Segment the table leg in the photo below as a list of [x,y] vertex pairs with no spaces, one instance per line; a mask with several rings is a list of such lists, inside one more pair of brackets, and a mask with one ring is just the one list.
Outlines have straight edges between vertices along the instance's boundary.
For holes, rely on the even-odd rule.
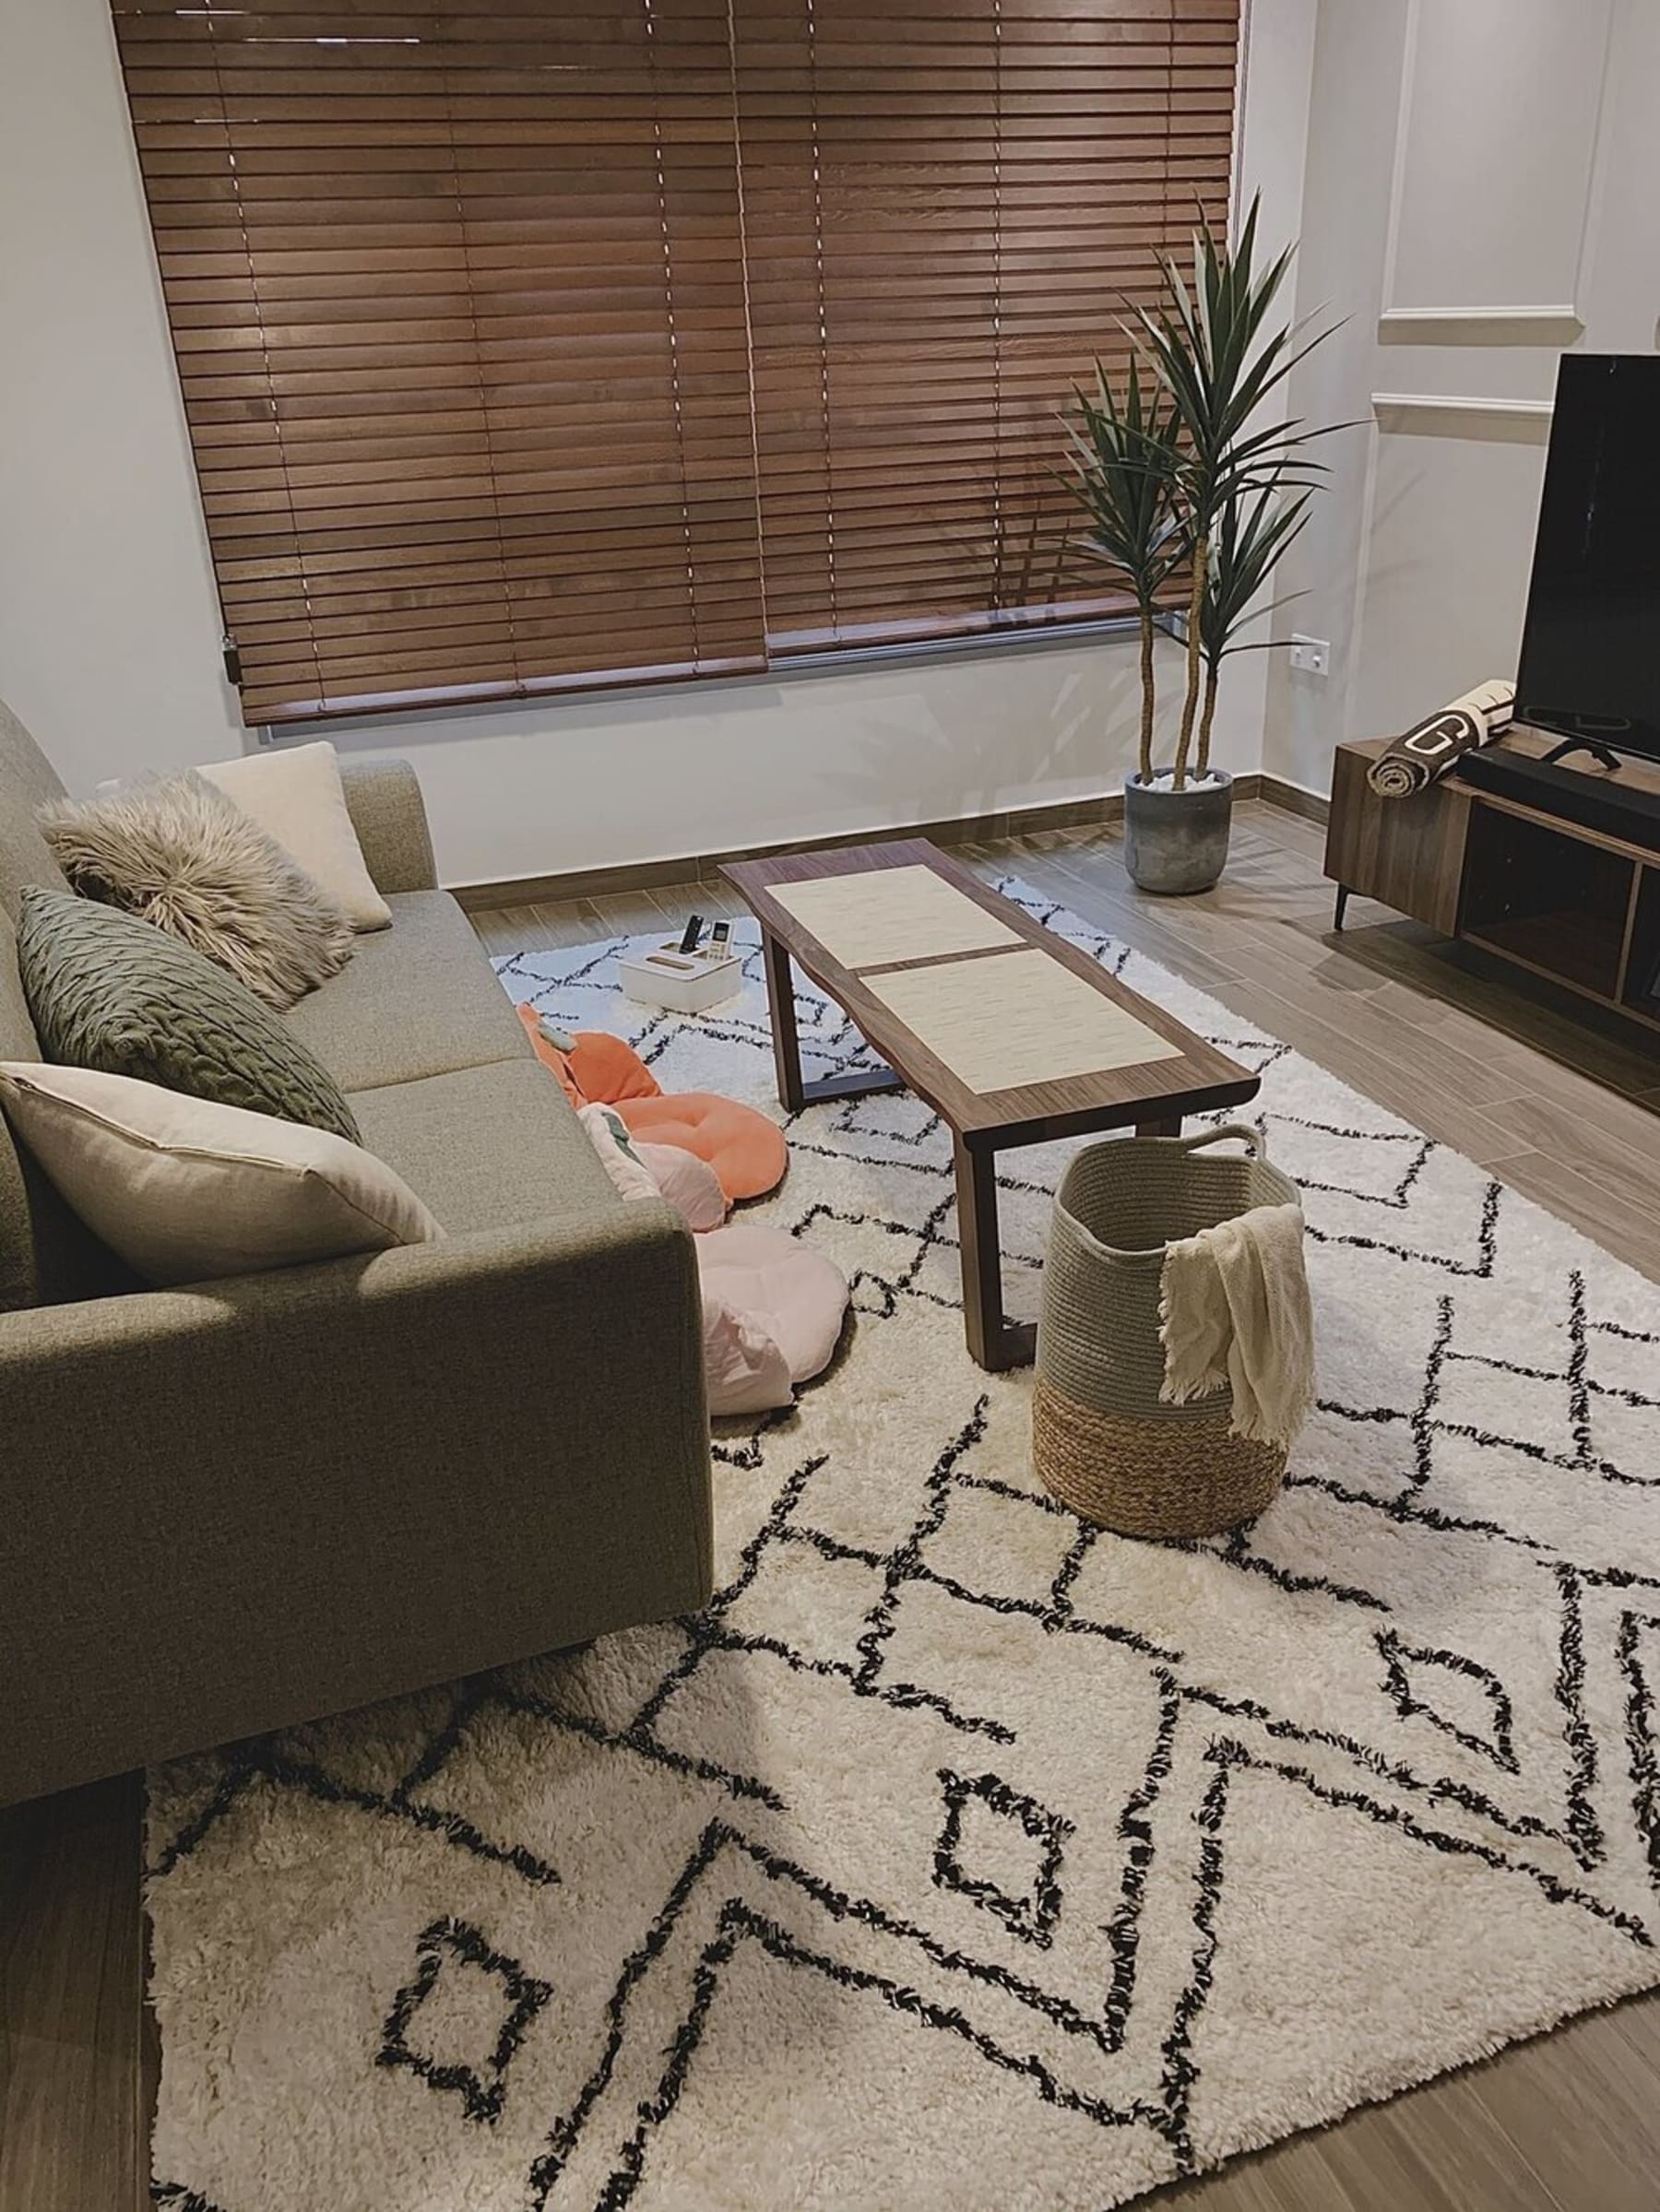
[[763,928],[762,946],[768,994],[778,1098],[788,1111],[800,1112],[805,1101],[796,1016],[792,968],[788,951],[772,932]]
[[995,1153],[976,1151],[957,1137],[954,1140],[966,1336],[970,1354],[984,1369],[998,1371],[1030,1363],[1035,1354],[1036,1330],[1034,1324],[1009,1323],[1003,1311]]
[[803,1075],[797,1023],[791,955],[784,943],[763,927],[762,945],[768,992],[778,1099],[793,1114],[810,1104],[850,1099],[905,1088],[902,1078],[891,1068],[865,1069],[808,1081]]
[[1140,1137],[1180,1137],[1182,1130],[1182,1118],[1179,1115],[1172,1117],[1157,1118],[1135,1123],[1134,1134]]

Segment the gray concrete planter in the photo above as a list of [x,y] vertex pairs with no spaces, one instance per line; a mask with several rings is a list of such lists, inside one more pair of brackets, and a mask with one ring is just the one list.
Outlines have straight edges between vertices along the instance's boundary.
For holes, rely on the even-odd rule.
[[1211,780],[1178,791],[1143,783],[1138,775],[1127,777],[1124,787],[1125,862],[1131,878],[1139,888],[1154,893],[1181,895],[1205,891],[1220,878],[1227,858],[1233,795],[1231,777],[1225,772],[1211,770]]

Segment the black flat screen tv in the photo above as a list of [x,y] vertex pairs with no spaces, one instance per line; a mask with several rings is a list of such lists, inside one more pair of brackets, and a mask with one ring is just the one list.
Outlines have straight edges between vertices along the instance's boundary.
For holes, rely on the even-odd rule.
[[1660,758],[1660,357],[1566,354],[1559,368],[1518,676],[1516,719],[1542,729],[1651,758]]

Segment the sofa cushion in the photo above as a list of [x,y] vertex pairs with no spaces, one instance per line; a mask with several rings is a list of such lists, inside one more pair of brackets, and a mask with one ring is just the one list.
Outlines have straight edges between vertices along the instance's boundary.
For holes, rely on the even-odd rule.
[[350,1094],[417,1080],[429,1075],[503,1061],[532,1061],[529,1044],[470,924],[453,898],[441,891],[394,894],[391,929],[358,936],[354,956],[345,970],[295,1005],[284,1018]]
[[205,765],[199,773],[248,814],[318,886],[328,902],[345,913],[358,930],[381,930],[390,926],[391,915],[366,866],[347,804],[338,756],[331,742],[320,741],[266,751]]
[[204,777],[189,770],[173,777],[144,779],[100,800],[59,803],[40,817],[45,835],[77,893],[136,916],[176,937],[234,976],[266,1003],[281,1011],[338,972],[351,956],[355,940],[350,920],[244,810]]
[[438,1239],[443,1232],[430,1212],[384,1161],[329,1131],[87,1068],[0,1061],[0,1101],[10,1127],[77,1212],[150,1284],[189,1284]]
[[238,980],[171,935],[145,921],[74,894],[28,888],[23,892],[17,945],[19,971],[37,1035],[46,1056],[60,1062],[135,1078],[198,1097],[325,1129],[355,1142],[358,1131],[344,1097],[326,1070],[283,1023]]
[[[136,1277],[101,1244],[68,1206],[33,1158],[15,1145],[6,1128],[0,1123],[0,1312],[78,1299],[136,1286]],[[34,1063],[42,1057],[18,973],[15,931],[0,907],[0,1059]]]
[[351,1100],[365,1146],[396,1171],[438,1219],[448,1235],[503,1228],[573,1212],[593,1212],[622,1205],[585,1132],[552,1076],[533,1057],[527,1057],[353,1093]]
[[[18,1153],[6,1129],[0,1127],[0,1311],[77,1299],[134,1285],[136,1278],[79,1222],[33,1161]],[[28,884],[66,890],[66,882],[35,821],[38,808],[63,799],[64,787],[21,723],[0,702],[0,1057],[14,1060],[36,1060],[42,1056],[18,971],[15,924],[21,890]]]
[[68,886],[35,818],[42,806],[61,802],[65,795],[63,785],[20,722],[0,702],[0,908],[15,922],[18,915],[20,891],[29,884],[62,890]]

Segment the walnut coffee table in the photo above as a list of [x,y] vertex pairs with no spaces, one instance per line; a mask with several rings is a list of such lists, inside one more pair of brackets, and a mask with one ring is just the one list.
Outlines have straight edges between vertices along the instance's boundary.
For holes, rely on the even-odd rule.
[[[940,1114],[954,1136],[966,1341],[972,1355],[988,1370],[1021,1365],[1033,1357],[1036,1325],[1004,1318],[997,1208],[996,1155],[1004,1150],[1130,1125],[1140,1134],[1180,1134],[1183,1114],[1238,1106],[1255,1095],[1261,1080],[1119,982],[1087,954],[1053,935],[925,839],[734,862],[722,870],[761,923],[779,1096],[785,1108],[908,1087]],[[805,1082],[800,1065],[791,960],[847,1013],[888,1067]]]

